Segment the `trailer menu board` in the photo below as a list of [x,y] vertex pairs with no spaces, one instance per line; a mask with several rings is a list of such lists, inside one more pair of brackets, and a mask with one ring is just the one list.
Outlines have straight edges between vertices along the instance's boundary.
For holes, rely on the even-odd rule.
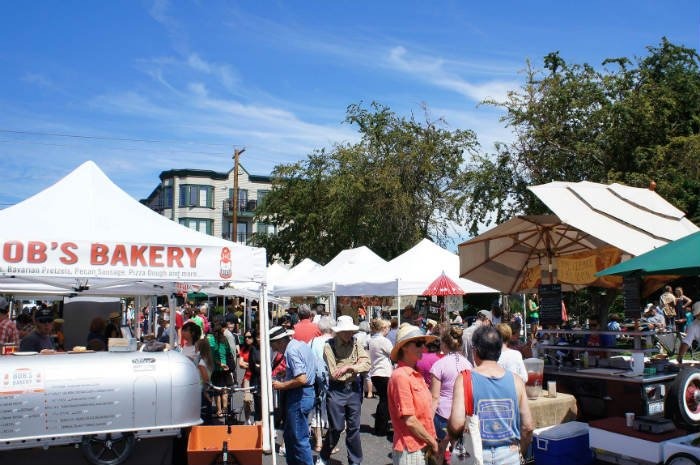
[[53,436],[76,435],[188,423],[196,425],[199,421],[199,409],[195,402],[174,402],[183,406],[173,409],[173,398],[199,398],[200,392],[198,372],[190,360],[177,353],[134,353],[103,353],[15,356],[0,357],[0,436],[4,441]]

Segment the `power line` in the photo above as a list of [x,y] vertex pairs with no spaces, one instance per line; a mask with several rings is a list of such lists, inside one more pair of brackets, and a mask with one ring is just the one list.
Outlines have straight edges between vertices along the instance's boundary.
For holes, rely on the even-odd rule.
[[[52,143],[26,140],[2,139],[0,143],[22,143],[46,146],[73,148],[79,148],[80,146],[76,145]],[[187,150],[177,149],[166,149],[162,152],[179,152],[191,154],[211,155],[220,156],[231,155],[225,152],[207,152]],[[128,151],[142,152],[145,150],[131,147],[100,147],[99,150]]]
[[[4,129],[0,129],[0,133],[5,133],[25,135],[33,135],[59,137],[64,137],[82,139],[119,141],[126,142],[160,143],[183,143],[213,146],[218,146],[230,148],[230,144],[211,143],[199,142],[186,142],[174,140],[143,139],[129,138],[122,138],[102,136],[92,136],[76,134],[62,133],[54,133],[34,131]],[[235,144],[233,147],[237,147]]]

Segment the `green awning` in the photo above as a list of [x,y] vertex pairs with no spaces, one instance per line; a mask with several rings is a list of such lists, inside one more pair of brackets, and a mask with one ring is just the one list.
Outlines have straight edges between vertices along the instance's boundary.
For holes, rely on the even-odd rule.
[[207,299],[208,297],[209,296],[205,293],[199,292],[191,292],[187,294],[187,298],[188,300]]
[[616,265],[596,273],[596,276],[618,275],[622,276],[633,275],[700,275],[700,231],[699,231]]

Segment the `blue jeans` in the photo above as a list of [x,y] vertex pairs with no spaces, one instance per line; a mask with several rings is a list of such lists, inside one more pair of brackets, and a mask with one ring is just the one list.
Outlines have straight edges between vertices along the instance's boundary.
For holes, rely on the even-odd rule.
[[311,448],[309,438],[309,428],[307,420],[309,413],[313,408],[314,404],[314,386],[308,386],[308,387],[293,389],[286,392],[286,416],[283,435],[285,443],[286,453],[286,462],[290,465],[308,465],[313,463]]
[[483,448],[483,465],[520,465],[520,451],[518,445],[505,445],[507,446],[495,447],[496,448],[486,447]]
[[441,416],[436,413],[434,417],[434,424],[438,441],[440,441],[446,437],[447,433],[447,424],[448,420]]

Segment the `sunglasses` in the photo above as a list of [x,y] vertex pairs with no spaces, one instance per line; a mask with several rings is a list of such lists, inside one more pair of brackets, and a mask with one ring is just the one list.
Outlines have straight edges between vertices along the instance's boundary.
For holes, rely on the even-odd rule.
[[423,347],[426,343],[424,340],[419,340],[421,341],[417,341],[413,342],[415,346],[419,348]]
[[248,338],[253,338],[253,336],[251,335],[246,335],[243,337]]

